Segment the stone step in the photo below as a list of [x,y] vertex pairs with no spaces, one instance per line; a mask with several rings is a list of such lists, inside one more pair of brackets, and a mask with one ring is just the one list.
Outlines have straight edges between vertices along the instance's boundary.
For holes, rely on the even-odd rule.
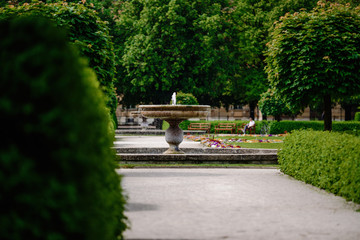
[[168,149],[166,148],[117,148],[117,158],[120,164],[193,164],[200,164],[198,163],[214,164],[277,164],[277,151],[273,149],[223,149],[201,148],[180,148],[186,154],[161,154]]
[[[241,148],[205,148],[207,147],[201,148],[182,148],[180,147],[181,150],[187,154],[215,154],[213,155],[222,154],[273,154],[277,154],[277,149],[263,149]],[[114,147],[117,153],[122,154],[161,154],[167,150],[168,148],[163,147],[157,148],[149,148],[127,147]]]
[[213,164],[274,164],[278,163],[276,154],[219,154],[215,155],[211,154],[117,154],[120,164],[163,164],[201,164],[199,163]]

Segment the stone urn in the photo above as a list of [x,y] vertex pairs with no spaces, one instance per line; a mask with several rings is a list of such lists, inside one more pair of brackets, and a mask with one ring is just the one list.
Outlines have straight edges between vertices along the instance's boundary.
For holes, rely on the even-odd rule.
[[144,117],[153,118],[159,118],[169,123],[169,127],[165,133],[165,140],[169,145],[169,149],[163,153],[166,154],[183,154],[184,152],[179,149],[179,145],[183,140],[183,130],[178,125],[184,120],[192,118],[205,118],[209,113],[212,108],[208,105],[140,105],[139,109],[141,113]]

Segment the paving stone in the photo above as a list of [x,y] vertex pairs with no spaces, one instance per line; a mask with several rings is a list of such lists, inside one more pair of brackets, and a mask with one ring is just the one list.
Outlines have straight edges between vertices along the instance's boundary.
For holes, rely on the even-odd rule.
[[296,180],[283,174],[278,169],[121,169],[117,171],[124,176],[122,183],[126,193],[129,197],[126,214],[131,222],[131,229],[124,233],[127,240],[141,239],[146,240],[184,239],[199,240],[243,239],[250,240],[309,240],[355,240],[360,239],[360,212],[356,212],[360,205],[347,202],[342,198]]

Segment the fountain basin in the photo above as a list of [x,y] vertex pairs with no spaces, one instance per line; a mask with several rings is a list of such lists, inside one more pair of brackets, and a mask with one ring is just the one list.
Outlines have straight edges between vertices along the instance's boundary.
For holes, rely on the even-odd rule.
[[135,118],[141,117],[141,113],[137,111],[133,111],[132,113],[131,111],[131,115]]
[[142,115],[151,118],[157,118],[165,120],[168,119],[174,119],[185,120],[191,118],[202,118],[206,117],[209,113],[212,108],[208,105],[140,105],[139,108]]
[[139,108],[141,113],[144,117],[153,118],[157,118],[162,119],[168,122],[170,126],[165,132],[165,140],[169,145],[169,149],[163,153],[166,154],[184,154],[184,152],[179,149],[179,145],[183,140],[183,130],[179,128],[179,124],[184,120],[191,118],[202,118],[206,117],[209,113],[211,109],[209,105],[140,105]]

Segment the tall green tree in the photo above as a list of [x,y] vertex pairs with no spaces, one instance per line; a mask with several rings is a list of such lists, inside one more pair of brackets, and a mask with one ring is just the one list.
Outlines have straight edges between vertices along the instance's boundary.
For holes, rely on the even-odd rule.
[[232,37],[235,29],[228,17],[231,11],[231,1],[225,0],[198,0],[194,1],[186,0],[155,0],[151,1],[139,0],[131,0],[123,4],[122,12],[117,21],[119,35],[123,33],[122,37],[118,54],[122,65],[119,69],[119,82],[117,87],[123,103],[127,105],[139,103],[168,103],[173,92],[183,91],[195,95],[201,104],[219,105],[227,80],[234,75],[236,65],[234,61],[233,41]]
[[300,0],[243,0],[239,0],[236,5],[232,14],[232,18],[238,27],[238,40],[237,47],[240,52],[237,59],[239,67],[235,76],[230,83],[231,87],[229,88],[230,94],[233,98],[234,103],[249,104],[250,108],[250,116],[254,118],[255,107],[260,99],[260,95],[268,89],[268,84],[266,74],[264,70],[265,65],[264,61],[265,57],[264,53],[266,49],[266,44],[269,40],[269,33],[270,29],[274,23],[281,16],[290,11],[295,11],[301,8],[311,7],[315,5],[315,0],[310,1]]
[[276,94],[281,97],[291,106],[293,111],[299,110],[305,107],[315,98],[322,98],[324,105],[324,129],[332,130],[331,107],[332,100],[346,96],[357,95],[360,91],[360,10],[346,5],[328,3],[319,1],[318,7],[308,12],[304,11],[284,15],[276,25],[271,34],[272,40],[268,45],[267,64],[266,69],[271,86],[276,90]]
[[114,114],[116,107],[116,99],[114,85],[116,70],[116,65],[114,51],[114,47],[107,23],[99,18],[98,12],[89,5],[86,6],[82,3],[69,3],[62,1],[48,0],[47,3],[39,1],[27,1],[32,3],[9,5],[0,9],[0,19],[3,19],[20,15],[31,16],[41,16],[49,18],[58,26],[68,30],[68,34],[69,42],[77,46],[81,55],[89,60],[90,67],[94,69],[103,91],[107,97],[107,105]]

